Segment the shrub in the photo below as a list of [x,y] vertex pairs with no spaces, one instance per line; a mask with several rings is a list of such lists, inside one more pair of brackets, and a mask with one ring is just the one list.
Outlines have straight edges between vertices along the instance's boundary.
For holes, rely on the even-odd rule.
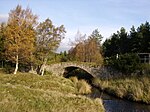
[[144,63],[146,64],[142,64],[141,69],[143,70],[141,70],[143,75],[144,74],[150,75],[150,64]]
[[14,68],[8,65],[6,66],[4,71],[9,74],[13,73],[14,72]]
[[127,54],[119,55],[119,57],[117,58],[114,56],[106,60],[105,63],[107,66],[111,66],[111,67],[116,69],[120,71],[120,72],[127,73],[134,73],[135,71],[140,69],[141,67],[140,68],[141,63],[140,65],[140,60],[137,54],[131,53],[132,54]]

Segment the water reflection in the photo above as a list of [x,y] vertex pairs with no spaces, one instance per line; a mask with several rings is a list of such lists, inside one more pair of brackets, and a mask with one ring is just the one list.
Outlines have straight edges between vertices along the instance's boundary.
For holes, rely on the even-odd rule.
[[127,101],[119,100],[103,100],[104,106],[105,106],[106,112],[150,112],[150,106],[141,104],[133,103]]
[[89,97],[96,98],[98,97],[103,99],[103,102],[106,112],[150,112],[150,105],[141,104],[133,102],[130,102],[126,100],[123,100],[115,98],[109,95],[99,91],[98,89],[94,88],[93,89],[92,95],[91,93],[89,96]]

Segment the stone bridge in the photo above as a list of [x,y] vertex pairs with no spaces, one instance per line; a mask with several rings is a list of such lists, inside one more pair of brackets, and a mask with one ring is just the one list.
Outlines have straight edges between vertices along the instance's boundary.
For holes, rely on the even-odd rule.
[[79,68],[85,71],[91,75],[93,77],[97,77],[100,73],[100,71],[101,67],[93,63],[79,62],[61,62],[63,63],[59,63],[47,65],[45,69],[47,69],[45,70],[54,73],[52,74],[63,76],[63,75],[66,71],[67,69],[67,73],[69,69],[71,71],[78,68]]
[[109,67],[99,66],[93,63],[81,62],[61,62],[63,63],[58,63],[47,65],[45,69],[47,69],[45,70],[53,73],[53,74],[61,76],[65,76],[63,75],[67,72],[68,74],[69,72],[78,68],[79,68],[87,72],[89,76],[90,75],[92,77],[97,78],[108,79],[114,77],[121,77],[123,74]]

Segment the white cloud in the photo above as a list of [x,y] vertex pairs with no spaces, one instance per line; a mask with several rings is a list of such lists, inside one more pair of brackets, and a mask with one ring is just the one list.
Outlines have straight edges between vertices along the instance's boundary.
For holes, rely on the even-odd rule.
[[81,26],[77,28],[67,29],[66,28],[67,32],[64,40],[62,40],[62,41],[59,48],[58,48],[57,52],[64,51],[66,51],[70,49],[72,47],[68,44],[70,44],[70,41],[74,41],[75,36],[78,30],[80,31],[83,36],[85,33],[88,37],[92,32],[93,30],[97,29],[99,30],[101,35],[104,37],[103,40],[103,41],[107,38],[109,38],[112,34],[118,32],[116,31],[120,29],[120,25],[119,27],[111,25],[113,26],[109,27],[107,26],[103,27],[91,26]]
[[73,39],[70,38],[74,38],[74,37],[76,33],[76,31],[74,30],[67,30],[67,32],[64,39],[62,41],[59,48],[57,50],[58,53],[62,51],[66,51],[70,49],[72,47],[69,45],[69,41]]
[[6,14],[0,14],[0,22],[6,22],[8,19],[8,15]]

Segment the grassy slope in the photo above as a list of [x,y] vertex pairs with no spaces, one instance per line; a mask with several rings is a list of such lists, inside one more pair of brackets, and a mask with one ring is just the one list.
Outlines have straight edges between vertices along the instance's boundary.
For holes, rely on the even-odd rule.
[[0,74],[0,112],[21,112],[25,111],[30,112],[77,112],[103,112],[104,110],[102,105],[99,100],[92,100],[83,96],[77,95],[74,93],[78,94],[78,91],[74,84],[71,80],[63,78],[64,77],[58,77],[50,75],[45,76],[41,76],[30,74],[21,73],[17,75],[8,75],[1,73]]
[[145,103],[150,104],[150,76],[141,76],[139,77],[134,77],[119,79],[104,80],[100,80],[96,79],[93,81],[95,85],[99,86],[102,89],[109,93],[119,97],[122,98],[126,98],[133,101],[141,102]]

